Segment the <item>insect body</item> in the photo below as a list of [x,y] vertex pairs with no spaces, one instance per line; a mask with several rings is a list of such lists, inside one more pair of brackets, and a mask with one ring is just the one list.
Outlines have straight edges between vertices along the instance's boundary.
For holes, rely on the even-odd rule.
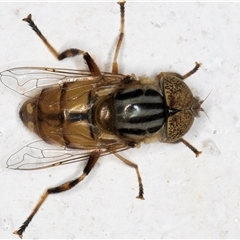
[[119,84],[112,85],[104,83],[104,81],[111,82],[111,76],[92,77],[90,79],[72,82],[67,82],[61,85],[49,88],[43,89],[40,94],[24,103],[20,111],[20,116],[23,122],[28,128],[36,133],[45,141],[49,143],[57,143],[72,148],[88,149],[93,150],[97,148],[105,149],[110,152],[118,150],[121,147],[132,147],[149,138],[154,138],[160,141],[167,142],[176,142],[188,131],[192,124],[195,117],[201,108],[201,102],[194,98],[190,90],[182,80],[173,75],[166,75],[162,74],[152,83],[142,83],[129,76],[121,76]]
[[190,89],[183,81],[198,70],[200,64],[196,63],[195,67],[185,75],[167,72],[162,72],[154,79],[138,79],[131,75],[118,74],[117,56],[123,39],[124,19],[124,2],[120,2],[121,22],[120,34],[112,67],[112,73],[105,73],[101,72],[89,54],[79,49],[69,49],[60,54],[51,46],[31,19],[31,15],[24,19],[28,23],[58,60],[82,54],[90,71],[43,68],[18,68],[5,71],[0,74],[2,83],[7,84],[3,79],[11,77],[18,80],[21,71],[38,72],[39,79],[50,75],[56,77],[65,76],[61,83],[43,88],[36,96],[26,101],[21,108],[19,116],[28,129],[34,132],[47,143],[65,146],[71,153],[76,150],[83,150],[82,153],[67,155],[60,160],[56,161],[40,163],[37,167],[32,162],[26,163],[24,159],[14,164],[8,161],[8,167],[18,169],[36,169],[65,164],[82,160],[88,161],[82,174],[77,178],[59,186],[47,189],[42,196],[30,215],[20,228],[14,233],[21,237],[34,216],[49,194],[57,193],[71,189],[85,178],[94,166],[101,155],[113,154],[128,165],[135,168],[138,177],[139,189],[138,198],[143,199],[143,187],[141,177],[137,165],[119,155],[118,152],[135,147],[144,142],[156,141],[173,143],[181,141],[193,151],[197,156],[201,153],[188,142],[182,138],[188,131],[201,108],[202,101],[194,97]]

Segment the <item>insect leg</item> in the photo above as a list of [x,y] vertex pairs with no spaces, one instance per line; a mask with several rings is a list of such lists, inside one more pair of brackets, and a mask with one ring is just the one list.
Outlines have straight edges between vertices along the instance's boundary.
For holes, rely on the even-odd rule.
[[139,196],[138,194],[137,198],[144,200],[144,196],[143,195],[144,193],[142,181],[138,167],[138,165],[128,160],[120,155],[116,153],[114,153],[114,155],[126,164],[134,168],[135,168],[137,174],[139,186]]
[[86,165],[81,176],[71,181],[69,181],[56,187],[50,188],[45,191],[41,197],[39,201],[35,207],[32,212],[26,220],[19,229],[19,230],[14,231],[13,233],[18,235],[21,239],[23,233],[35,215],[38,211],[41,206],[45,201],[48,196],[48,195],[63,192],[69,190],[75,186],[85,178],[89,173],[92,169],[99,158],[100,156],[100,152],[96,151],[95,151],[93,152],[92,152]]
[[201,65],[200,63],[196,62],[195,63],[195,67],[190,71],[183,75],[173,72],[162,72],[158,75],[157,76],[158,79],[162,79],[160,78],[163,77],[165,75],[172,75],[177,77],[181,79],[182,80],[184,80],[195,73],[199,68]]
[[196,62],[195,61],[195,66],[192,70],[185,74],[186,75],[181,76],[181,79],[184,80],[195,73],[199,68],[201,65],[200,63]]
[[119,52],[119,50],[120,50],[124,35],[124,24],[125,18],[124,20],[125,14],[125,1],[121,1],[123,2],[118,2],[118,3],[120,6],[120,12],[121,16],[120,21],[121,21],[120,26],[120,32],[119,37],[116,48],[114,57],[112,65],[112,73],[114,74],[118,74],[118,65],[117,60]]
[[58,60],[62,60],[69,57],[73,57],[79,55],[83,55],[83,57],[85,60],[89,68],[89,69],[93,76],[98,76],[100,75],[100,71],[96,64],[89,54],[88,53],[84,51],[79,49],[73,48],[68,49],[59,54],[54,48],[48,41],[41,32],[36,25],[32,19],[32,15],[30,14],[25,18],[24,17],[23,21],[26,21],[30,26],[33,30],[40,38],[44,43],[49,50]]
[[195,153],[196,157],[198,157],[202,152],[197,150],[197,149],[184,139],[182,138],[178,141],[180,141],[184,144]]

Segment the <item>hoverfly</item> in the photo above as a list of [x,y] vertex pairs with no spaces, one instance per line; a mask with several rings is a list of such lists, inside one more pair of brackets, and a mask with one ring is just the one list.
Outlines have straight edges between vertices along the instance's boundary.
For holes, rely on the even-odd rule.
[[[29,98],[22,106],[19,114],[22,121],[26,127],[37,134],[41,139],[50,144],[60,145],[64,148],[61,154],[54,156],[48,155],[46,150],[35,147],[35,142],[24,147],[10,157],[7,162],[8,168],[23,170],[40,169],[67,164],[84,160],[87,162],[82,174],[77,178],[55,187],[50,188],[45,191],[31,213],[18,230],[14,231],[20,238],[39,209],[49,195],[69,190],[75,186],[87,176],[101,156],[112,154],[136,170],[139,187],[138,199],[144,199],[143,185],[138,166],[129,160],[122,157],[118,152],[139,146],[141,143],[155,141],[171,143],[182,142],[198,156],[201,152],[182,138],[188,131],[192,125],[195,117],[203,110],[200,105],[204,102],[193,96],[189,88],[183,81],[196,72],[200,66],[196,61],[194,69],[183,75],[170,72],[162,72],[156,76],[156,79],[145,78],[137,78],[133,75],[126,75],[118,73],[118,56],[124,36],[125,6],[124,0],[120,4],[120,32],[112,65],[111,73],[100,71],[97,65],[88,53],[79,49],[71,48],[59,54],[44,36],[35,24],[30,14],[24,19],[39,37],[54,56],[59,60],[79,55],[83,55],[89,70],[79,70],[37,67],[22,67],[10,69],[0,73],[1,82],[11,89],[9,81],[15,80],[17,87],[22,88],[21,94]],[[32,154],[23,153],[20,159],[15,155],[31,148]],[[32,92],[42,86],[41,91],[32,98]],[[45,84],[53,79],[59,83],[54,85]],[[28,87],[29,83],[33,87]]]

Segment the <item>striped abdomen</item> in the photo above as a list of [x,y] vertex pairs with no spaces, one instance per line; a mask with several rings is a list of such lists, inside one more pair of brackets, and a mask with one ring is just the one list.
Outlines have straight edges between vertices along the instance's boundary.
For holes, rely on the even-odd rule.
[[156,132],[161,128],[165,121],[165,106],[163,98],[159,92],[153,89],[140,87],[135,88],[125,89],[115,94],[114,99],[115,125],[116,132],[121,135],[136,139],[142,138],[150,135]]

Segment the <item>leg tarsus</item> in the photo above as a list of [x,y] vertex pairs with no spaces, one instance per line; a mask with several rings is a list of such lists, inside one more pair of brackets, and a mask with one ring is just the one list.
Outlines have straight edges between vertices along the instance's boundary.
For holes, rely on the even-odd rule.
[[141,177],[138,167],[138,165],[128,160],[120,155],[116,153],[114,153],[114,155],[126,164],[134,168],[135,168],[137,174],[139,186],[139,194],[136,198],[143,200],[144,200],[144,191]]
[[158,74],[156,78],[160,80],[163,76],[168,75],[176,76],[177,77],[181,79],[182,80],[184,80],[195,73],[199,68],[201,65],[200,63],[196,62],[195,63],[195,67],[190,71],[183,75],[173,72],[162,72],[159,74]]
[[187,141],[184,139],[182,138],[178,141],[181,141],[184,145],[185,143],[185,147],[186,146],[195,153],[196,157],[198,157],[202,152],[203,151],[199,151],[192,145]]
[[182,77],[183,80],[194,74],[199,68],[201,65],[201,63],[195,62],[195,67],[190,71],[184,75]]
[[78,56],[76,55],[83,55],[84,58],[88,66],[89,70],[93,76],[97,76],[101,75],[100,71],[96,64],[89,54],[88,53],[84,51],[79,49],[73,48],[68,49],[59,54],[55,49],[48,41],[41,32],[36,25],[32,19],[32,15],[30,13],[25,19],[24,17],[23,21],[26,21],[33,30],[40,38],[44,43],[51,53],[60,61],[66,58]]
[[41,206],[45,201],[47,197],[51,194],[54,194],[69,190],[75,186],[85,178],[89,173],[92,169],[99,158],[100,157],[100,153],[99,151],[95,151],[90,154],[89,159],[86,166],[85,167],[83,173],[77,178],[71,181],[69,181],[59,186],[47,189],[43,194],[35,207],[32,212],[26,220],[19,229],[19,230],[14,231],[13,233],[17,235],[21,238],[22,238],[23,233],[26,229],[31,221],[38,211]]
[[118,64],[117,60],[118,56],[122,43],[124,35],[124,26],[125,18],[124,20],[125,14],[125,6],[124,6],[126,1],[119,1],[118,3],[120,6],[120,32],[117,44],[115,51],[115,53],[112,65],[112,73],[114,74],[118,74]]

